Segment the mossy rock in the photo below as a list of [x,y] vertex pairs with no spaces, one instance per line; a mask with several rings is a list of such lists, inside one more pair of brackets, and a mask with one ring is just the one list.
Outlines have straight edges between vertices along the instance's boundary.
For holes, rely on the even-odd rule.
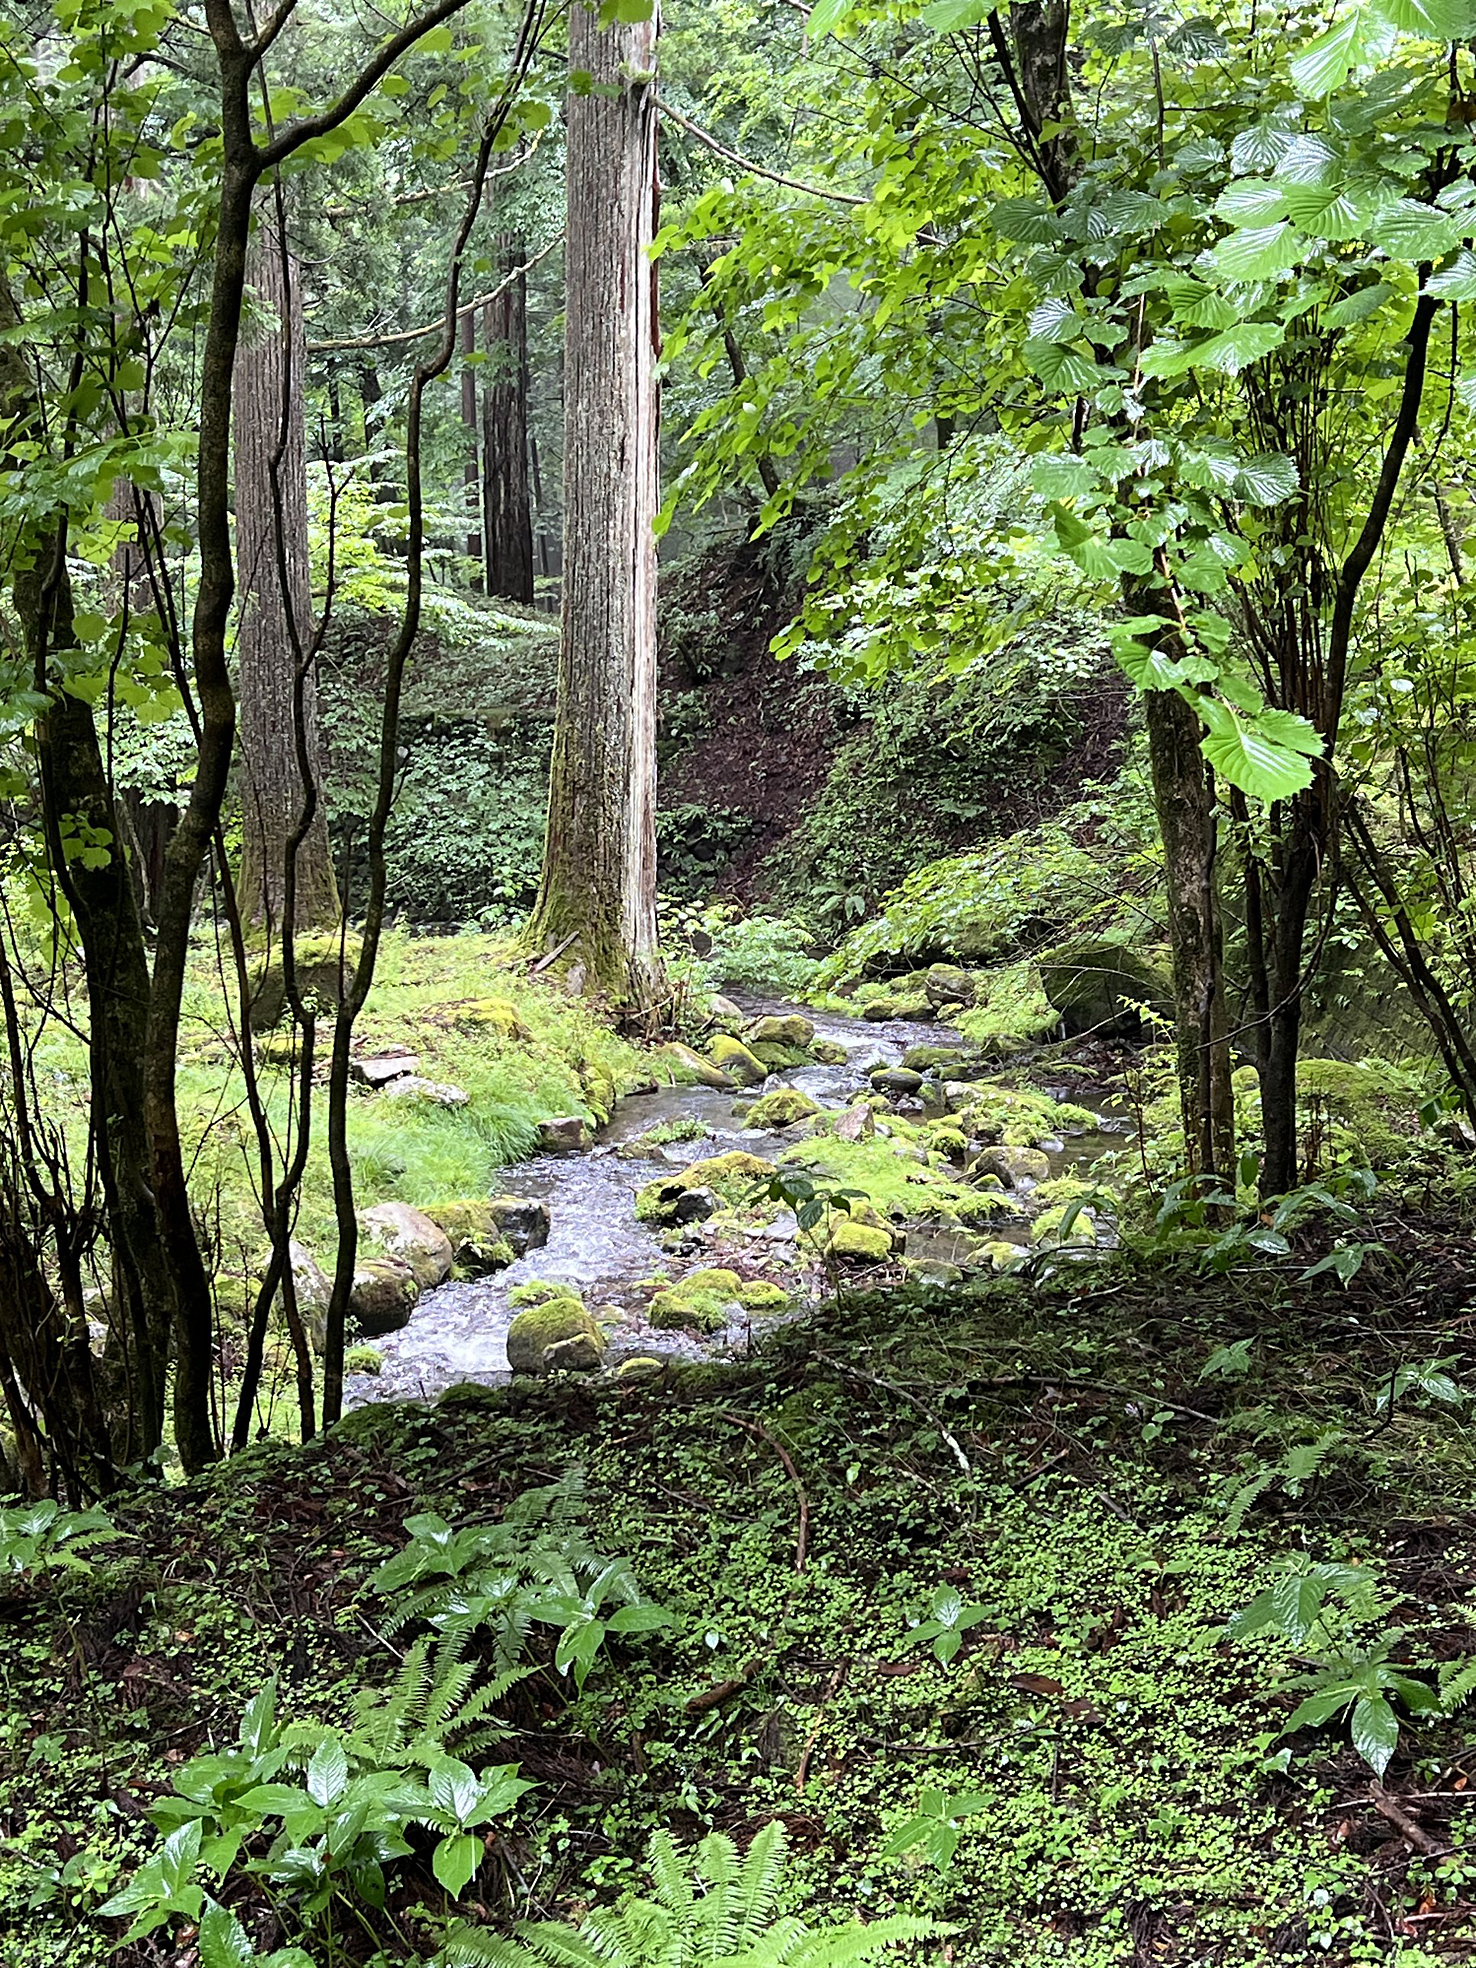
[[345,1372],[376,1376],[383,1370],[383,1355],[373,1345],[361,1344],[348,1347],[344,1357]]
[[1020,1246],[1002,1239],[988,1241],[979,1247],[979,1254],[987,1259],[995,1272],[1007,1269],[1020,1261],[1026,1255]]
[[660,1048],[660,1055],[668,1061],[681,1077],[682,1083],[696,1083],[719,1091],[731,1091],[739,1084],[732,1075],[684,1044],[671,1040]]
[[853,1217],[838,1222],[832,1229],[825,1246],[827,1256],[838,1261],[859,1266],[869,1266],[889,1262],[893,1252],[893,1236],[888,1230],[858,1221]]
[[695,1270],[677,1283],[657,1292],[652,1299],[648,1311],[649,1322],[659,1330],[680,1330],[706,1334],[718,1331],[731,1322],[735,1312],[741,1311],[741,1281],[736,1273],[728,1269],[712,1267]]
[[973,1003],[975,994],[974,980],[968,971],[957,965],[939,963],[930,967],[924,976],[923,991],[934,1008],[954,1007],[960,1010]]
[[[333,930],[299,934],[294,940],[294,963],[299,995],[326,1007],[337,1006],[342,985],[351,984],[362,950],[362,938]],[[251,994],[249,1022],[252,1033],[265,1034],[278,1025],[287,1009],[287,991],[280,944],[274,940],[269,951],[262,951],[248,965],[248,983]]]
[[749,1049],[769,1073],[795,1070],[811,1064],[809,1054],[803,1049],[777,1041],[755,1041]]
[[513,1372],[540,1376],[554,1370],[591,1371],[602,1365],[607,1341],[579,1298],[566,1290],[542,1303],[519,1312],[509,1326],[506,1341],[508,1363]]
[[762,1044],[774,1044],[802,1052],[809,1048],[814,1036],[814,1024],[808,1018],[798,1013],[785,1015],[768,1015],[757,1018],[747,1027],[743,1035],[746,1043],[756,1052]]
[[956,1046],[933,1044],[920,1044],[906,1048],[900,1064],[902,1070],[919,1074],[926,1074],[969,1063],[972,1056],[969,1049]]
[[528,1043],[534,1036],[511,1000],[497,995],[468,1001],[455,1008],[455,1023],[465,1029],[488,1033],[505,1040]]
[[427,1206],[425,1214],[440,1227],[450,1242],[454,1268],[465,1276],[486,1275],[511,1264],[517,1255],[511,1242],[503,1236],[491,1200],[464,1199]]
[[619,1097],[619,1089],[614,1076],[607,1068],[594,1064],[585,1066],[580,1075],[581,1085],[585,1100],[598,1126],[608,1125]]
[[708,1056],[713,1065],[727,1075],[732,1084],[743,1087],[757,1087],[768,1077],[768,1068],[741,1040],[719,1032],[709,1041]]
[[1008,1187],[1013,1188],[1022,1182],[1035,1183],[1047,1181],[1052,1173],[1049,1158],[1043,1151],[1034,1148],[997,1145],[983,1148],[972,1165],[971,1174],[995,1176]]
[[[1071,1204],[1060,1204],[1042,1213],[1031,1226],[1031,1242],[1035,1245],[1053,1244],[1063,1241],[1071,1244],[1095,1245],[1098,1240],[1096,1219],[1090,1210]],[[1063,1235],[1063,1227],[1067,1218],[1074,1211],[1070,1229]]]
[[766,1129],[783,1129],[820,1113],[820,1106],[800,1089],[783,1086],[763,1096],[748,1111],[744,1119],[750,1127]]
[[773,1172],[769,1164],[756,1156],[737,1150],[693,1163],[645,1185],[638,1194],[634,1213],[641,1221],[670,1224],[678,1221],[678,1206],[683,1195],[690,1190],[705,1189],[733,1207],[760,1182],[767,1182]]
[[830,1066],[843,1066],[847,1064],[849,1056],[846,1046],[839,1041],[816,1036],[810,1043],[808,1049],[811,1059],[818,1064]]
[[1067,1036],[1091,1034],[1109,1037],[1132,1037],[1141,1032],[1143,1008],[1165,1018],[1174,1017],[1173,983],[1166,968],[1126,943],[1114,939],[1082,937],[1063,944],[1039,958],[1040,979],[1047,1000],[1060,1015]]
[[748,1313],[758,1316],[777,1313],[788,1308],[792,1301],[791,1295],[780,1286],[769,1280],[758,1279],[744,1282],[740,1289],[739,1302]]
[[561,1300],[572,1300],[582,1302],[577,1288],[566,1281],[533,1279],[515,1286],[508,1292],[508,1304],[515,1308],[531,1308]]
[[939,1125],[929,1130],[928,1139],[931,1149],[949,1161],[962,1163],[968,1148],[967,1139],[961,1130],[951,1125]]
[[540,1248],[547,1244],[550,1230],[550,1214],[548,1204],[542,1199],[503,1194],[492,1197],[487,1205],[498,1236],[510,1244],[516,1256],[522,1257],[531,1249]]

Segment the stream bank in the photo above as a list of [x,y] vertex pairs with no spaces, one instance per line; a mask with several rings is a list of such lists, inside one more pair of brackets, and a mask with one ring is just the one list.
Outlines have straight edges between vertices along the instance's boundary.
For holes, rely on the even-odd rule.
[[[951,1026],[910,1020],[876,1021],[818,1012],[780,1000],[745,997],[738,1002],[751,1031],[759,1019],[802,1019],[830,1061],[780,1067],[747,1095],[698,1084],[668,1085],[624,1096],[588,1150],[543,1154],[507,1169],[506,1189],[548,1207],[549,1239],[492,1276],[451,1280],[424,1293],[405,1327],[375,1339],[379,1370],[350,1374],[344,1387],[347,1406],[407,1399],[432,1400],[459,1383],[495,1384],[508,1378],[507,1337],[520,1287],[549,1282],[577,1293],[607,1336],[607,1368],[634,1358],[690,1359],[741,1354],[750,1348],[757,1320],[749,1314],[707,1334],[656,1328],[649,1319],[651,1288],[715,1265],[782,1286],[791,1301],[786,1317],[802,1317],[830,1288],[820,1253],[784,1206],[740,1210],[666,1229],[637,1216],[637,1196],[655,1177],[737,1151],[770,1166],[795,1162],[804,1141],[851,1107],[870,1103],[878,1136],[908,1134],[896,1152],[926,1164],[930,1151],[910,1138],[915,1127],[946,1124],[951,1106],[1013,1077]],[[1034,1157],[1020,1157],[989,1233],[994,1259],[981,1249],[978,1224],[893,1210],[914,1273],[943,1280],[963,1269],[998,1268],[1003,1244],[1027,1249],[1052,1181],[1081,1176],[1099,1157],[1120,1146],[1129,1126],[1105,1096],[1084,1104],[1060,1087],[1046,1089],[1060,1108],[1059,1124],[1033,1138]],[[785,1128],[752,1127],[744,1119],[752,1098],[791,1088],[819,1110],[810,1120]],[[902,1060],[930,1053],[956,1062],[961,1081],[901,1070]],[[876,1088],[873,1074],[896,1075],[898,1086]],[[962,1131],[949,1129],[947,1146],[965,1148]]]

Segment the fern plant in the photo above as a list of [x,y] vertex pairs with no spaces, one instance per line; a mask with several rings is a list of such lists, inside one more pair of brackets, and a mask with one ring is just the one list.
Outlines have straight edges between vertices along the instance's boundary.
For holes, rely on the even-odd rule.
[[786,1849],[784,1826],[773,1821],[760,1832],[742,1856],[731,1839],[715,1832],[684,1853],[663,1830],[654,1834],[647,1852],[653,1895],[589,1913],[578,1927],[556,1922],[523,1924],[513,1940],[466,1926],[451,1931],[439,1960],[444,1968],[718,1968],[856,1968],[896,1944],[944,1931],[926,1918],[895,1917],[867,1924],[858,1921],[811,1927],[794,1915],[777,1915]]

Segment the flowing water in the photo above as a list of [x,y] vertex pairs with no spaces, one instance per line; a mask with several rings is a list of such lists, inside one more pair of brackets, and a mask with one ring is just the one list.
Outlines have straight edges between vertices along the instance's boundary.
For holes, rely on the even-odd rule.
[[[424,1294],[406,1327],[374,1341],[383,1361],[378,1375],[349,1375],[345,1385],[346,1406],[386,1400],[431,1399],[455,1383],[507,1379],[506,1334],[513,1315],[507,1296],[515,1286],[533,1279],[567,1282],[577,1288],[594,1316],[612,1322],[609,1361],[642,1353],[698,1358],[746,1341],[744,1332],[705,1340],[669,1331],[655,1332],[643,1321],[638,1283],[672,1264],[659,1234],[634,1216],[635,1193],[667,1167],[738,1149],[774,1162],[793,1141],[783,1134],[746,1128],[734,1114],[735,1093],[683,1085],[624,1098],[590,1151],[578,1155],[541,1156],[506,1170],[505,1192],[546,1201],[551,1215],[549,1241],[490,1278],[448,1282]],[[873,1023],[806,1011],[819,1037],[845,1047],[844,1065],[811,1065],[773,1075],[766,1085],[794,1085],[823,1107],[843,1107],[865,1088],[870,1070],[897,1064],[909,1046],[961,1043],[951,1027],[911,1022]],[[1104,1128],[1048,1145],[1054,1172],[1072,1172],[1116,1144],[1122,1128],[1103,1104]],[[752,1235],[748,1257],[762,1267],[766,1259],[779,1275],[795,1261],[794,1219],[781,1217],[775,1226]],[[953,1262],[966,1253],[967,1240],[950,1229],[919,1226],[909,1232],[909,1254]],[[663,1122],[696,1121],[705,1130],[701,1137],[633,1155],[619,1151]],[[744,999],[743,1009],[753,1015],[803,1009],[789,1004]],[[1025,1242],[1029,1225],[1007,1224],[996,1234]]]

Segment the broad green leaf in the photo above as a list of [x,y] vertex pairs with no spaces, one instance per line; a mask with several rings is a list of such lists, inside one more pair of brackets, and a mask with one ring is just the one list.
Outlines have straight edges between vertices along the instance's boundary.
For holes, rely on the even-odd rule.
[[481,1798],[481,1787],[475,1772],[463,1762],[448,1756],[437,1760],[430,1773],[429,1789],[432,1800],[441,1812],[463,1824],[469,1821]]
[[1394,27],[1406,33],[1439,41],[1464,41],[1476,37],[1476,8],[1467,0],[1376,0],[1378,12]]
[[1311,784],[1312,772],[1307,757],[1321,753],[1321,740],[1306,721],[1289,712],[1262,712],[1258,718],[1240,714],[1219,699],[1203,697],[1194,702],[1209,729],[1202,742],[1205,756],[1218,774],[1247,795],[1269,803],[1287,798]]
[[1231,146],[1231,162],[1237,173],[1248,174],[1274,170],[1286,153],[1290,140],[1289,133],[1276,129],[1265,122],[1236,133]]
[[978,25],[987,18],[989,8],[985,0],[935,0],[923,10],[920,19],[935,32],[943,34],[959,32]]
[[1079,349],[1051,341],[1031,339],[1024,344],[1024,355],[1031,368],[1047,388],[1077,395],[1090,392],[1104,380],[1104,370],[1089,354]]
[[805,29],[811,39],[818,39],[833,32],[846,18],[852,10],[856,0],[816,0],[816,4],[810,9]]
[[1350,1720],[1353,1746],[1378,1777],[1382,1777],[1398,1743],[1399,1725],[1397,1717],[1390,1703],[1381,1695],[1368,1693],[1355,1702]]
[[1344,242],[1362,238],[1368,226],[1371,207],[1369,200],[1346,187],[1330,189],[1300,185],[1287,185],[1284,190],[1288,215],[1302,229],[1319,239]]
[[1292,496],[1299,488],[1299,478],[1295,461],[1281,454],[1265,453],[1243,461],[1235,472],[1234,487],[1236,496],[1245,503],[1259,507],[1270,507]]
[[1183,663],[1170,651],[1160,646],[1134,640],[1119,644],[1114,651],[1119,665],[1134,684],[1141,690],[1178,689],[1189,681]]
[[1279,186],[1263,180],[1242,180],[1228,186],[1220,195],[1213,208],[1215,215],[1238,227],[1264,227],[1288,216],[1288,206],[1285,194]]
[[1368,225],[1368,237],[1392,258],[1415,263],[1437,258],[1459,246],[1461,235],[1460,223],[1437,208],[1412,199],[1405,198],[1393,201],[1374,214]]
[[1026,198],[1013,197],[996,200],[991,209],[991,216],[995,230],[1002,239],[1021,244],[1052,244],[1063,238],[1063,229],[1057,216],[1040,201]]
[[1296,230],[1284,221],[1267,227],[1251,228],[1231,233],[1210,250],[1208,260],[1223,278],[1238,281],[1259,281],[1272,278],[1296,265],[1303,255],[1305,242]]
[[1468,301],[1476,299],[1476,257],[1468,248],[1462,248],[1451,262],[1433,274],[1426,284],[1426,291],[1452,301]]
[[1341,88],[1351,69],[1373,59],[1366,51],[1370,22],[1385,33],[1384,24],[1361,8],[1354,8],[1344,19],[1316,38],[1290,63],[1290,73],[1294,86],[1305,96],[1316,99],[1329,95]]
[[1142,351],[1139,361],[1140,372],[1147,378],[1168,379],[1187,373],[1195,365],[1199,350],[1207,345],[1203,342],[1187,343],[1170,338],[1156,340]]
[[438,1843],[432,1857],[433,1872],[438,1881],[453,1898],[459,1897],[475,1873],[482,1849],[481,1840],[472,1833],[459,1832],[446,1835]]
[[1297,1573],[1289,1572],[1279,1577],[1271,1589],[1280,1630],[1291,1646],[1300,1647],[1316,1623],[1326,1596],[1326,1581],[1314,1572]]
[[1080,496],[1093,490],[1100,483],[1100,476],[1096,468],[1086,460],[1072,453],[1042,453],[1032,461],[1030,474],[1033,487],[1047,499],[1062,499]]
[[1289,186],[1313,187],[1334,190],[1343,176],[1344,167],[1342,155],[1325,136],[1304,131],[1290,137],[1275,170],[1276,181],[1284,189]]
[[325,1809],[334,1805],[343,1794],[348,1782],[348,1764],[344,1746],[336,1737],[329,1737],[321,1743],[310,1761],[306,1774],[306,1791],[314,1803]]
[[1032,310],[1028,322],[1029,337],[1033,340],[1057,343],[1068,343],[1078,339],[1086,325],[1067,298],[1053,296],[1043,301]]
[[242,1968],[257,1961],[256,1951],[234,1911],[213,1903],[206,1908],[200,1923],[198,1941],[200,1968]]
[[1222,294],[1200,282],[1184,275],[1174,275],[1162,283],[1162,290],[1172,309],[1176,323],[1216,331],[1231,327],[1242,318],[1240,309]]
[[1323,310],[1322,321],[1326,327],[1339,329],[1354,325],[1370,317],[1395,296],[1395,290],[1385,282],[1377,282],[1354,292]]
[[1281,323],[1246,322],[1224,331],[1194,351],[1193,366],[1210,369],[1233,377],[1280,345],[1285,340],[1285,330]]

